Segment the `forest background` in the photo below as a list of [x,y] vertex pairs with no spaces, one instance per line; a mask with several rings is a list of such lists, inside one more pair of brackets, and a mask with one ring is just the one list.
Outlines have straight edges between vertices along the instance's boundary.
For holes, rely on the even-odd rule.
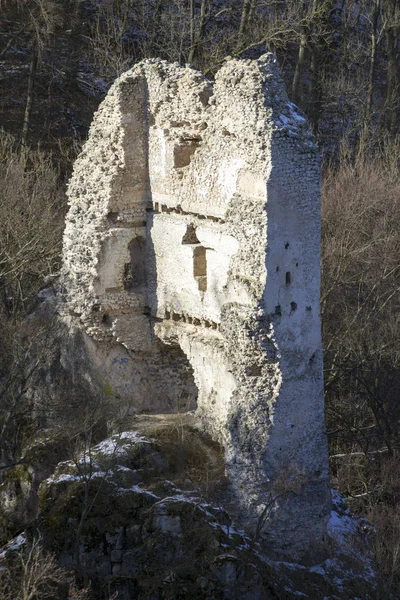
[[48,284],[48,276],[59,269],[63,223],[66,210],[65,186],[95,111],[114,79],[141,59],[156,56],[196,67],[211,79],[227,56],[256,58],[267,50],[276,52],[290,98],[305,111],[323,155],[322,291],[321,302],[325,371],[326,417],[329,438],[332,484],[345,496],[352,510],[367,515],[376,529],[375,546],[380,569],[388,590],[400,597],[400,272],[400,148],[400,2],[394,0],[29,0],[0,0],[0,301],[0,375],[3,381],[0,400],[0,454],[3,459],[17,453],[32,422],[29,400],[24,397],[26,370],[22,366],[30,349],[15,341],[26,317],[35,305],[38,292]]

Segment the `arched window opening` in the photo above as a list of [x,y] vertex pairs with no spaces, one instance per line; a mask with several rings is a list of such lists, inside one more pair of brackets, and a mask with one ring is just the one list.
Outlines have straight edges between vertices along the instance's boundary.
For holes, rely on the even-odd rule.
[[145,255],[145,240],[141,237],[136,237],[129,243],[130,262],[125,264],[124,273],[124,288],[128,291],[132,291],[141,287],[146,284]]

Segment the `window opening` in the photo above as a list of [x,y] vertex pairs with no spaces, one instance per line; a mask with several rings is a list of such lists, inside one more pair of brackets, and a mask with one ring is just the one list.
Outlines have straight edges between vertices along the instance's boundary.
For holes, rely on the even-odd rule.
[[206,252],[206,248],[200,245],[193,248],[193,274],[197,282],[199,291],[205,292],[207,288],[207,267]]
[[186,232],[182,239],[182,245],[191,245],[193,249],[193,275],[197,282],[199,291],[205,292],[207,288],[207,269],[206,248],[201,245],[196,233],[196,227],[192,224],[188,224],[187,227]]
[[130,262],[125,264],[124,271],[124,278],[123,278],[125,290],[130,291],[141,287],[146,284],[146,276],[144,260],[145,254],[145,240],[141,237],[137,237],[132,240],[128,246],[131,260]]
[[190,163],[193,155],[197,149],[201,141],[201,137],[196,137],[194,138],[186,138],[180,140],[179,144],[175,145],[173,149],[173,153],[174,167],[177,168],[187,167]]
[[188,226],[187,224],[187,229],[185,234],[182,239],[182,244],[200,244],[196,234],[196,229],[194,225],[193,224],[189,224]]

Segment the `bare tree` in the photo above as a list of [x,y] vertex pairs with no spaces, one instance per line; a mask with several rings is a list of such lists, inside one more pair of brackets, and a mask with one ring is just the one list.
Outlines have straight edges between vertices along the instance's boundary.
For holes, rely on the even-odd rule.
[[397,0],[387,0],[382,6],[382,11],[383,25],[386,45],[387,67],[387,78],[384,103],[383,112],[383,121],[387,131],[395,133],[399,130],[398,126],[400,81],[400,6]]
[[0,184],[2,199],[0,206],[0,293],[3,314],[10,318],[14,318],[28,309],[34,295],[43,285],[43,278],[58,269],[61,247],[61,239],[65,209],[65,198],[58,174],[49,157],[39,151],[31,153],[28,165],[25,156],[16,151],[11,139],[3,135],[0,139]]
[[11,566],[0,571],[0,595],[3,600],[46,600],[54,598],[57,584],[65,581],[65,574],[58,566],[54,556],[48,553],[43,550],[41,537],[37,537],[32,540],[32,542],[19,550],[15,560]]
[[[21,130],[21,148],[27,148],[29,129],[34,96],[34,89],[37,73],[37,69],[42,57],[43,50],[47,47],[57,27],[62,24],[62,14],[61,5],[55,0],[27,0],[23,2],[14,2],[10,0],[2,0],[1,4],[7,18],[12,24],[8,32],[8,41],[11,45],[16,38],[23,38],[30,55],[29,72],[24,114]],[[8,42],[3,52],[9,47]]]
[[384,161],[359,161],[356,165],[346,164],[325,179],[324,190],[323,233],[323,284],[322,303],[326,372],[327,407],[333,439],[346,441],[350,448],[355,442],[363,452],[384,448],[391,454],[400,443],[400,412],[396,398],[400,381],[400,355],[399,351],[400,323],[398,318],[399,302],[400,248],[399,197],[400,185],[392,163],[396,163],[396,154]]

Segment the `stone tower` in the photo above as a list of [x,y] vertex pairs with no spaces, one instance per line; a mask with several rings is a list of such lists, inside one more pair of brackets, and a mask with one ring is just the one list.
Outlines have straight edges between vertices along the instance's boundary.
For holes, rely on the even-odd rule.
[[70,208],[65,231],[63,272],[64,312],[73,326],[83,329],[105,358],[99,368],[104,381],[141,411],[195,410],[208,433],[225,448],[227,470],[242,517],[254,530],[265,518],[264,543],[278,555],[303,559],[323,543],[330,507],[327,447],[324,424],[322,358],[319,309],[320,159],[303,114],[289,101],[275,58],[269,53],[258,60],[228,60],[217,74],[213,85],[198,72],[156,59],[142,62],[116,80],[93,120],[88,141],[76,163],[69,187]]

